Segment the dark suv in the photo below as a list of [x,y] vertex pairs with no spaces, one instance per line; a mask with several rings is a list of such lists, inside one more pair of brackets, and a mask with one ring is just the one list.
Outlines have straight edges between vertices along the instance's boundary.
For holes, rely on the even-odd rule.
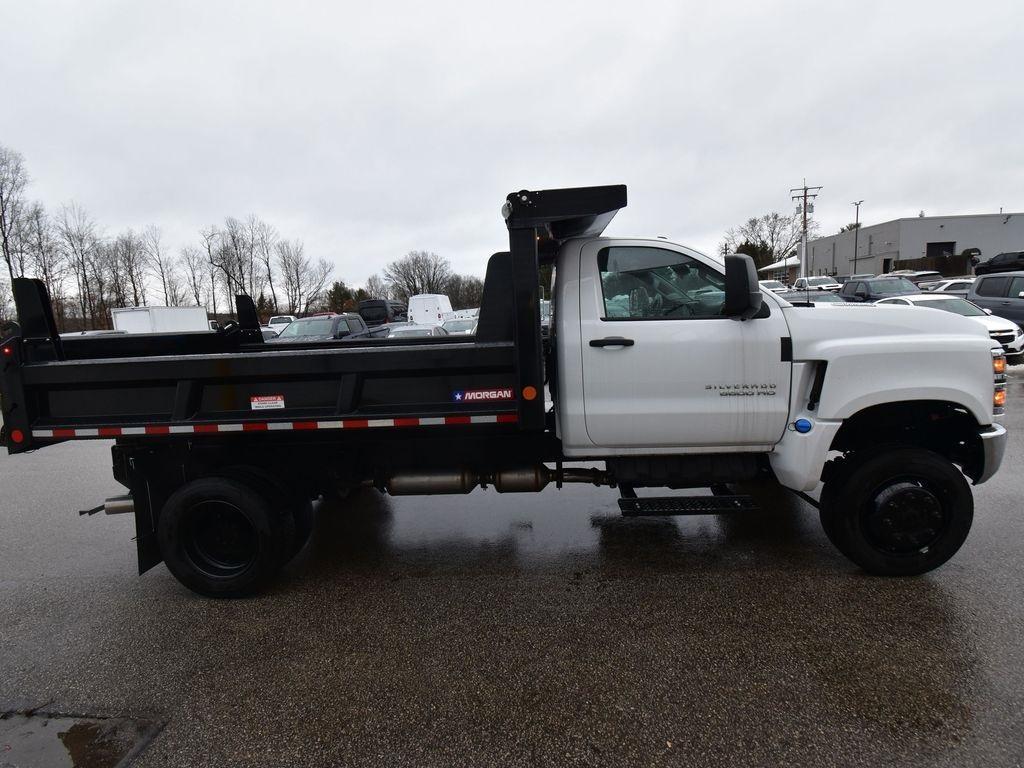
[[316,315],[295,320],[286,326],[279,336],[268,341],[268,343],[303,343],[344,339],[370,338],[371,333],[360,316],[353,313]]
[[976,266],[974,270],[975,274],[979,275],[1020,270],[1024,270],[1024,251],[999,253],[989,260]]
[[404,323],[409,319],[406,305],[400,302],[386,299],[370,299],[359,301],[357,309],[358,313],[369,327],[392,323]]
[[841,288],[839,294],[847,302],[871,302],[898,295],[921,293],[920,289],[912,282],[906,278],[898,276],[884,277],[847,281]]

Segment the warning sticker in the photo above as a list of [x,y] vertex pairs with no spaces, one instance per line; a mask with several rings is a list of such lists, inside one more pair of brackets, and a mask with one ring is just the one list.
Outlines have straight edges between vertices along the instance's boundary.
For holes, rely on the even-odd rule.
[[513,388],[494,388],[492,389],[481,389],[454,391],[452,394],[454,402],[469,402],[503,400],[510,400],[514,399]]
[[285,400],[283,395],[263,395],[261,396],[253,396],[250,398],[251,406],[251,410],[285,409]]

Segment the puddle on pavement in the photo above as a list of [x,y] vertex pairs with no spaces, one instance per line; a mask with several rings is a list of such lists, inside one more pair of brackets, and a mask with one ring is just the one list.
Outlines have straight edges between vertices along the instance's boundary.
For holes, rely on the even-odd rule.
[[137,752],[155,733],[156,723],[126,718],[78,717],[37,713],[32,714],[8,713],[0,717],[0,768],[115,768],[127,757]]

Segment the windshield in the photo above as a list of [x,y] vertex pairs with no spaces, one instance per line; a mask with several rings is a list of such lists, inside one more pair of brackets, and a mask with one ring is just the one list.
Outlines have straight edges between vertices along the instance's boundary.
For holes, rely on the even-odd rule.
[[821,285],[831,284],[835,284],[835,279],[831,277],[824,277],[814,277],[808,278],[807,284],[812,286]]
[[762,288],[763,287],[771,289],[784,287],[780,281],[774,280],[761,281]]
[[944,298],[920,303],[921,306],[938,309],[968,317],[985,316],[985,313],[981,308],[969,301],[961,298]]
[[837,294],[825,292],[820,292],[820,294],[814,294],[810,296],[810,301],[817,303],[823,303],[836,302],[845,303],[845,300]]
[[474,320],[451,320],[443,323],[442,326],[446,331],[455,332],[471,330],[474,324]]
[[893,278],[884,280],[874,281],[870,284],[872,292],[876,294],[896,294],[917,292],[918,288],[912,282],[905,278]]
[[269,321],[269,325],[280,325],[292,323],[291,318],[282,316],[277,316],[275,317],[271,317]]
[[294,321],[288,324],[281,332],[278,338],[284,338],[306,336],[330,336],[332,332],[333,318],[308,318]]

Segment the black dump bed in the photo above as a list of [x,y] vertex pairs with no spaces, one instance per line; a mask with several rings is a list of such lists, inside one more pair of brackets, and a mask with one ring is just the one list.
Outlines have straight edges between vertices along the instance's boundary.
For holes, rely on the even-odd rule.
[[17,278],[13,285],[20,324],[3,342],[0,369],[5,444],[12,454],[76,438],[157,438],[166,436],[325,431],[488,425],[489,429],[536,432],[545,430],[537,261],[553,256],[559,243],[568,237],[599,234],[616,211],[625,205],[625,186],[511,193],[504,207],[511,251],[494,254],[488,262],[477,335],[457,340],[449,338],[341,341],[302,345],[264,344],[250,297],[236,297],[238,323],[216,332],[59,337],[44,284],[36,279]]

